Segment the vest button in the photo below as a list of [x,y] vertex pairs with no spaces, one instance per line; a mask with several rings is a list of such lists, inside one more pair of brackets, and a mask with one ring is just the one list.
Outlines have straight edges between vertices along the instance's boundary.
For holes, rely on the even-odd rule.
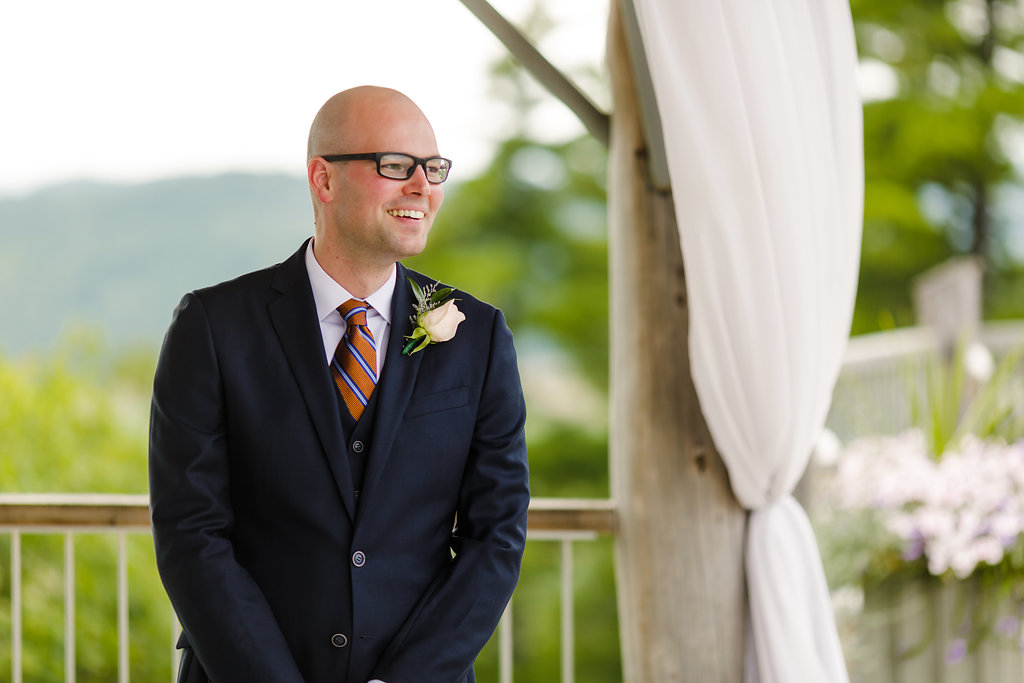
[[358,550],[353,553],[352,558],[352,562],[355,567],[363,567],[366,562],[366,556],[364,552],[360,550]]
[[347,637],[343,634],[334,634],[331,638],[331,642],[334,647],[339,648],[343,648],[347,646],[348,641]]
[[363,453],[365,446],[363,442],[359,440],[355,440],[352,445],[352,450],[356,453]]

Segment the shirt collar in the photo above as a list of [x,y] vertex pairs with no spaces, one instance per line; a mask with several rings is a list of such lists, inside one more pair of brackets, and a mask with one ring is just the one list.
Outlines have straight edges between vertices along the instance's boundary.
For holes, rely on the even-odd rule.
[[[323,321],[336,311],[338,307],[349,299],[356,298],[324,271],[313,254],[313,240],[309,239],[305,255],[305,263],[313,294],[319,320]],[[391,307],[397,275],[397,267],[394,267],[387,281],[364,300],[390,325]]]

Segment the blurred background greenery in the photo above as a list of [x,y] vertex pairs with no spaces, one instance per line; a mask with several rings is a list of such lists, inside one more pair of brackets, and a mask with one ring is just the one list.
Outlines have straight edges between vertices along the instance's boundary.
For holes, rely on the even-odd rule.
[[860,333],[913,323],[909,284],[916,275],[955,254],[976,254],[986,263],[983,301],[987,318],[1020,318],[1024,307],[1024,188],[1021,184],[1024,153],[1024,9],[1020,2],[996,0],[853,0],[851,4],[855,25],[864,99],[865,219],[859,290],[852,332]]
[[[0,389],[0,479],[6,492],[145,492],[148,389],[160,338],[180,294],[286,258],[312,229],[303,178],[239,173],[123,186],[82,181],[0,200]],[[913,324],[909,287],[915,276],[956,254],[976,254],[985,260],[985,317],[1024,318],[1024,3],[998,0],[853,0],[852,7],[860,56],[865,130],[866,190],[861,279],[852,333],[857,334]],[[502,307],[516,336],[530,412],[528,433],[533,495],[603,497],[609,494],[607,458],[608,326],[606,150],[588,136],[553,143],[539,140],[525,127],[510,130],[488,167],[474,178],[453,177],[427,251],[408,264]],[[576,544],[576,656],[578,680],[600,682],[621,680],[610,540]],[[116,665],[113,538],[82,536],[76,547],[78,681],[114,681]],[[63,677],[61,540],[51,535],[24,538],[25,680],[59,680]],[[520,681],[556,680],[558,673],[558,547],[537,541],[529,545],[522,584],[515,598],[516,674]],[[167,680],[171,619],[153,570],[151,543],[146,536],[131,538],[132,679]],[[493,94],[525,121],[532,109],[551,99],[509,59],[493,66]],[[10,671],[10,541],[0,535],[0,671]],[[497,680],[496,648],[491,644],[479,661],[480,680]],[[578,80],[608,96],[604,74],[588,71],[570,74]],[[539,8],[524,27],[536,39],[552,27]]]

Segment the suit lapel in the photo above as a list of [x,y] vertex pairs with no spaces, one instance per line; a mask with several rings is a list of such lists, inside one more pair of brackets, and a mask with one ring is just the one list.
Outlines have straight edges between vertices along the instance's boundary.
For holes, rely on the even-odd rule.
[[345,439],[334,394],[335,390],[325,361],[322,337],[304,259],[306,243],[280,267],[272,287],[281,295],[268,305],[270,317],[287,359],[307,406],[350,519],[355,519],[355,505],[350,468],[346,459]]
[[378,405],[373,428],[372,449],[367,465],[363,486],[365,500],[371,500],[378,480],[391,454],[391,449],[398,428],[402,421],[406,407],[410,399],[423,353],[403,356],[401,352],[405,344],[405,337],[413,332],[410,317],[414,311],[414,303],[407,277],[413,273],[398,262],[397,266],[396,289],[392,300],[391,327],[384,367],[376,389]]

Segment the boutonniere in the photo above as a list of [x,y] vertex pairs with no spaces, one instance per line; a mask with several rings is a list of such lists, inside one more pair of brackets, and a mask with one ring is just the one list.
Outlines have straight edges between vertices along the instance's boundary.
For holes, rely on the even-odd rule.
[[458,326],[465,319],[465,315],[456,307],[454,298],[444,301],[454,290],[447,287],[438,289],[438,282],[422,287],[410,278],[407,277],[417,301],[414,307],[415,313],[410,319],[414,327],[412,334],[405,337],[407,341],[401,355],[410,355],[424,348],[429,344],[448,341],[454,337]]

